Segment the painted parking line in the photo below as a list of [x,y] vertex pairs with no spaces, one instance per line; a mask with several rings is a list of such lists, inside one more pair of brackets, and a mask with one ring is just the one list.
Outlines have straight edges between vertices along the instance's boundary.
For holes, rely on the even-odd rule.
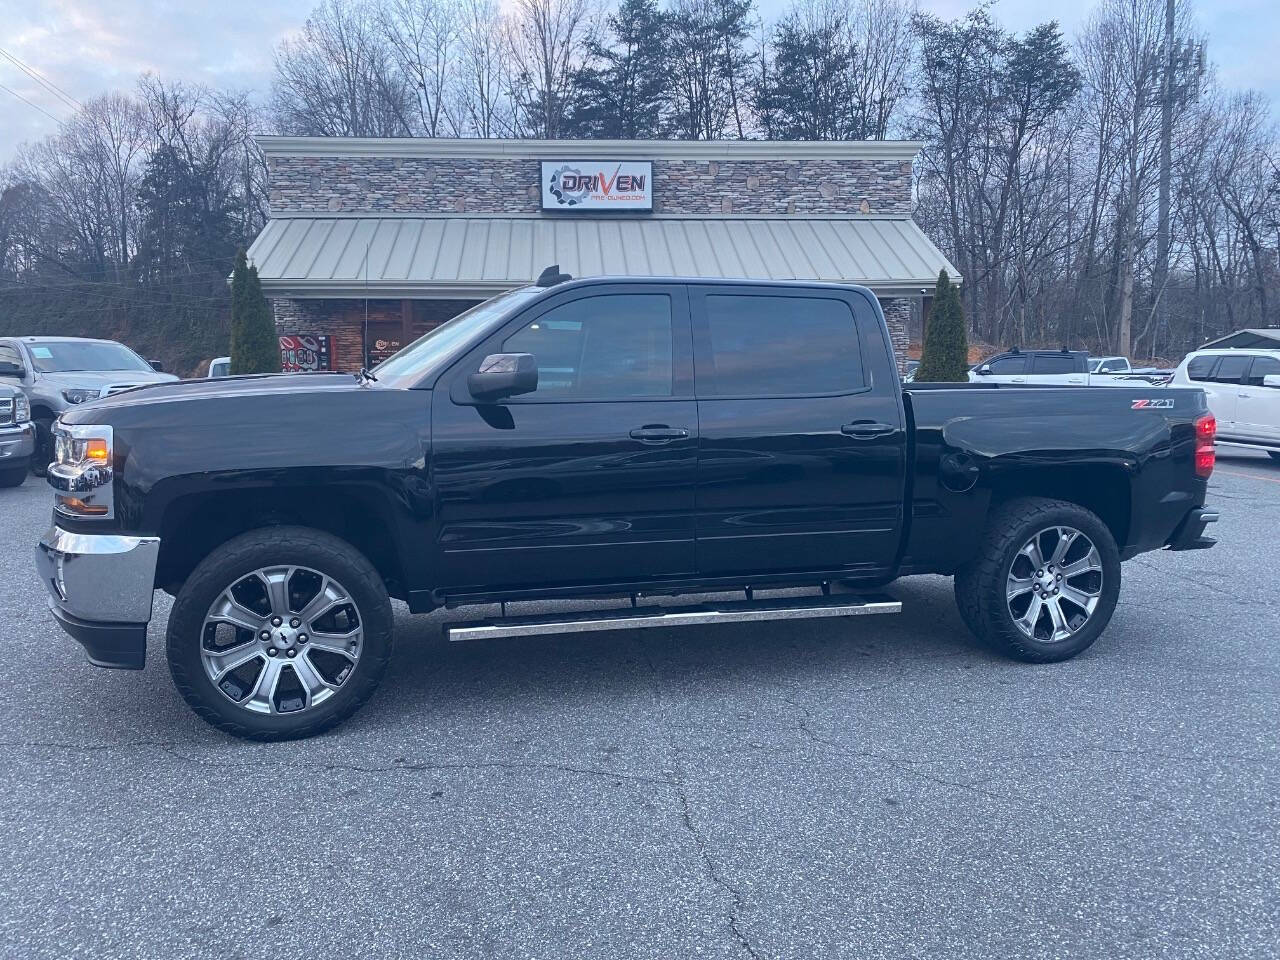
[[1258,480],[1275,483],[1280,483],[1280,477],[1274,477],[1262,476],[1255,474],[1232,471],[1215,467],[1214,476],[1219,474],[1236,477]]

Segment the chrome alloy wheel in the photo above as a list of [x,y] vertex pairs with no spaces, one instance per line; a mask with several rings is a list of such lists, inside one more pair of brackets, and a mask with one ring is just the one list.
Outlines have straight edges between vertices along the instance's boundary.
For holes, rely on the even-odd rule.
[[1057,526],[1044,529],[1032,536],[1014,557],[1007,574],[1006,598],[1009,612],[1018,629],[1030,639],[1041,642],[1059,642],[1069,638],[1085,626],[1100,602],[1104,577],[1101,557],[1095,545],[1084,533],[1072,527]]
[[349,678],[358,661],[364,641],[360,615],[350,593],[335,580],[313,569],[295,566],[272,566],[255,570],[232,584],[214,600],[206,615],[201,633],[201,661],[208,678],[226,697],[244,709],[262,714],[296,713],[324,703]]

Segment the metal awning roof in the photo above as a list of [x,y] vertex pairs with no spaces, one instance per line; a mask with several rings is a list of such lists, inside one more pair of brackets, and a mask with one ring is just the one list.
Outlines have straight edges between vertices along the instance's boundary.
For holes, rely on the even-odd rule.
[[1246,328],[1216,339],[1206,342],[1196,349],[1214,349],[1227,348],[1280,349],[1280,328]]
[[379,217],[338,215],[279,218],[269,221],[248,252],[268,296],[302,297],[482,298],[531,281],[548,265],[557,263],[572,276],[642,276],[820,280],[863,283],[883,295],[913,295],[932,288],[942,268],[958,279],[955,269],[909,217],[861,216],[661,216],[641,218],[558,218],[535,216],[491,216]]

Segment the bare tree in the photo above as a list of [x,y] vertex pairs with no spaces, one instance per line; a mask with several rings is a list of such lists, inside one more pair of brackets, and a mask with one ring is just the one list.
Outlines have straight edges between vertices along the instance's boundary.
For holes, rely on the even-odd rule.
[[310,15],[300,35],[282,42],[276,50],[272,110],[277,128],[284,133],[330,136],[406,136],[412,132],[416,98],[383,42],[373,5],[363,0],[327,0]]
[[582,66],[595,35],[597,10],[592,0],[516,0],[506,24],[507,49],[512,65],[510,80],[512,97],[516,112],[517,128],[523,135],[554,140],[561,136],[573,99],[575,77]]
[[383,0],[376,12],[379,29],[396,67],[412,88],[417,108],[416,132],[429,137],[459,134],[457,119],[452,117],[447,99],[455,84],[459,53],[460,11],[456,0]]
[[453,83],[453,103],[457,134],[482,137],[506,136],[512,133],[512,110],[507,95],[509,84],[509,65],[505,50],[504,22],[496,0],[460,0],[458,27],[458,51]]

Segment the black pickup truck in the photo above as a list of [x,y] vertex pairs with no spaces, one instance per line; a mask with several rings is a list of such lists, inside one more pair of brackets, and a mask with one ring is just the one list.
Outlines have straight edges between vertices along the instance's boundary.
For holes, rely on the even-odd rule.
[[[238,736],[273,740],[314,734],[350,715],[373,693],[392,655],[392,597],[419,613],[443,606],[501,604],[502,616],[445,625],[452,639],[652,626],[895,612],[900,604],[881,591],[901,575],[953,574],[959,610],[972,631],[1012,657],[1035,662],[1061,661],[1092,645],[1118,602],[1122,561],[1146,550],[1207,548],[1206,485],[1214,460],[1214,423],[1201,390],[900,384],[884,319],[870,291],[849,285],[671,280],[568,279],[551,270],[537,283],[487,301],[426,335],[368,373],[254,376],[146,386],[67,411],[55,428],[54,523],[36,550],[54,616],[100,666],[142,668],[154,588],[174,594],[166,654],[177,686],[200,717]],[[593,600],[586,610],[554,616],[506,616],[508,602],[549,598]]]

